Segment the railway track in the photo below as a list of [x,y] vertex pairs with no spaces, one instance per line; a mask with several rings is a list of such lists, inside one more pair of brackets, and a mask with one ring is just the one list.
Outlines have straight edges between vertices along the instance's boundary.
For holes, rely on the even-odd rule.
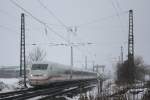
[[[46,100],[52,97],[53,97],[66,94],[69,93],[79,92],[78,93],[80,92],[80,88],[79,87],[75,87],[73,88],[72,88],[64,90],[50,94],[46,96],[42,97],[39,99],[37,100]],[[86,86],[82,89],[89,89],[95,87],[94,85],[92,86]]]
[[12,91],[4,93],[0,93],[0,99],[6,97],[13,95],[21,94],[26,92],[33,91],[35,89],[33,88],[29,88],[20,90],[14,91]]
[[[52,87],[42,88],[37,89],[33,88],[31,88],[24,90],[16,91],[12,92],[2,93],[0,95],[0,100],[23,100],[32,98],[40,96],[44,96],[43,95],[47,97],[48,95],[48,97],[53,96],[57,96],[55,95],[66,93],[68,91],[72,91],[78,88],[79,88],[79,87],[81,84],[88,85],[93,83],[97,81],[93,81],[93,80],[91,81],[87,81],[81,82],[79,81],[75,82],[71,82],[68,84],[62,84],[58,86],[58,85]],[[75,88],[72,90],[64,90],[70,88],[73,87]]]

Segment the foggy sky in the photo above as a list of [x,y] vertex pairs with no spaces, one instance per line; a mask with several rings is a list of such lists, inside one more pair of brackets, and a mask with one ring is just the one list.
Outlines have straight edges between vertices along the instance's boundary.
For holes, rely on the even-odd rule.
[[[149,20],[150,16],[149,7],[150,1],[148,0],[40,0],[47,8],[51,10],[56,17],[64,24],[68,27],[76,26],[77,30],[76,34],[72,34],[66,31],[68,30],[60,24],[57,19],[41,6],[38,0],[13,0],[21,6],[27,10],[33,15],[44,22],[48,25],[54,30],[68,40],[70,35],[70,42],[81,43],[85,43],[90,42],[95,44],[91,45],[81,46],[74,47],[74,66],[80,66],[84,65],[84,59],[86,55],[88,59],[88,67],[92,66],[91,61],[93,61],[97,64],[105,65],[109,68],[112,68],[112,65],[117,61],[120,54],[120,50],[121,44],[124,48],[124,59],[127,59],[127,50],[128,28],[128,11],[132,8],[134,15],[134,24],[135,46],[135,55],[142,56],[146,64],[150,64],[149,60],[150,58],[149,54],[150,48],[149,44],[150,42],[150,22]],[[0,65],[19,65],[20,45],[20,14],[24,12],[9,1],[11,0],[0,0]],[[47,28],[47,35],[45,32],[45,27],[41,24],[36,21],[30,16],[25,12],[26,34],[26,56],[32,49],[36,47],[29,44],[35,43],[39,43],[39,47],[46,51],[47,55],[46,60],[52,61],[69,65],[70,63],[70,46],[48,46],[47,43],[67,43],[50,30]]]

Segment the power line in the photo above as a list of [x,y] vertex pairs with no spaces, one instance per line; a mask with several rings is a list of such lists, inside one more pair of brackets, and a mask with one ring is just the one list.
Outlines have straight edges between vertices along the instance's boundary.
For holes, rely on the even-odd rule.
[[[39,4],[48,11],[52,16],[54,16],[60,24],[64,26],[65,28],[68,28],[68,27],[66,27],[66,25],[64,23],[62,23],[62,21],[60,19],[58,19],[58,17],[39,0],[38,0]],[[105,19],[111,18],[115,16],[109,16],[107,18],[102,18],[103,21]],[[97,22],[97,20],[92,21],[92,24],[93,22]],[[127,13],[127,11],[122,13]],[[117,13],[117,17],[119,14]],[[87,24],[91,24],[91,22]],[[116,15],[115,15],[116,16]]]
[[46,24],[45,25],[46,27],[58,36],[63,39],[67,42],[68,42],[68,40],[55,31],[50,27]]
[[[53,17],[55,17],[60,24],[63,25],[65,28],[68,28],[64,23],[62,23],[62,21],[60,19],[58,19],[58,17],[39,0],[38,0],[39,3],[43,8],[45,8]],[[107,19],[114,17],[114,16],[109,16],[107,18],[102,18],[102,20]],[[98,20],[95,20],[87,24],[91,24],[91,23],[94,23],[97,22]],[[123,14],[128,12],[127,11],[126,12],[123,12]],[[117,15],[118,16],[118,14]],[[116,15],[115,15],[116,16]],[[79,27],[79,26],[78,27]]]
[[[17,18],[14,16],[10,14],[4,10],[0,9],[0,12],[1,14],[8,16],[11,18],[13,17],[13,21],[17,22],[14,19]],[[14,30],[4,26],[6,26],[0,25],[0,27],[9,30],[10,31],[18,32]],[[47,28],[44,26],[45,27],[45,32],[47,36]],[[38,31],[37,28],[33,30]],[[54,25],[54,24],[51,24],[51,25]],[[58,26],[58,25],[55,25],[55,26]],[[60,26],[60,25],[59,25]],[[33,28],[32,28],[33,29]]]
[[[12,0],[8,0],[11,2],[16,6],[25,12],[35,20],[43,25],[45,26],[43,27],[46,27],[58,36],[64,40],[69,43],[69,41],[65,38],[55,31],[49,26],[48,25],[48,24],[42,21],[33,15],[31,13],[21,6],[14,1]],[[53,13],[49,10],[49,13],[53,14],[54,17],[58,20],[59,20],[59,22],[60,23],[65,27],[68,29],[68,27],[60,21]],[[43,8],[48,9],[46,6]],[[45,31],[47,34],[46,30]],[[40,1],[40,3],[41,3],[41,2]],[[44,5],[43,4],[43,6],[44,6]]]
[[[71,28],[67,26],[52,12],[53,11],[49,9],[45,4],[40,1],[42,0],[37,0],[40,5],[46,10],[47,10],[49,14],[53,16],[64,28],[66,28],[67,31],[75,34],[75,33],[77,30],[75,26],[75,32],[71,26]],[[68,41],[69,41],[69,40],[68,39]]]
[[[49,14],[53,16],[54,18],[55,16],[55,18],[61,25],[67,29],[67,31],[75,34],[77,30],[77,27],[71,27],[71,28],[67,26],[54,14],[49,8],[44,5],[45,4],[40,1],[42,0],[37,0],[40,5],[49,12]],[[73,30],[73,28],[74,28],[74,29]]]
[[[49,8],[45,6],[44,4],[41,2],[41,0],[37,0],[39,3],[43,8],[46,9],[52,16],[55,17],[55,18],[61,25],[64,26],[67,30],[69,30],[70,32],[75,33],[76,31],[74,32],[72,29],[69,29],[69,27],[66,26]],[[74,29],[77,30],[77,29]],[[76,27],[75,27],[76,28]],[[78,38],[79,38],[79,37]],[[72,45],[72,44],[71,44]],[[80,44],[81,45],[81,44]],[[83,45],[83,44],[82,45]]]
[[44,22],[39,19],[31,14],[31,13],[22,7],[14,1],[13,0],[9,0],[9,1],[19,8],[25,12],[38,22],[45,26],[54,33],[61,38],[68,42],[69,41],[65,39],[65,38],[55,31]]
[[114,0],[109,0],[111,3],[116,12],[116,13],[119,17],[117,9],[113,1]]
[[79,25],[76,26],[78,27],[82,27],[90,24],[97,23],[101,21],[107,20],[113,18],[114,17],[118,17],[118,15],[121,16],[119,15],[127,14],[129,12],[127,11],[123,11],[123,12],[115,14],[108,16],[98,19],[93,20]]
[[54,17],[55,17],[56,20],[63,26],[67,29],[69,28],[55,15],[49,8],[44,5],[44,3],[43,3],[39,0],[37,0],[40,5],[50,13],[48,14],[50,14]]
[[[115,5],[113,1],[114,0],[109,0],[111,3],[113,7],[116,12],[117,16],[118,16],[120,25],[121,25],[122,31],[124,30],[123,27],[123,26],[120,15],[119,14],[118,10],[119,9],[121,10],[121,8],[118,2],[115,0],[117,5],[118,6],[116,7]],[[118,9],[117,10],[117,8],[118,7]]]
[[16,6],[20,8],[22,10],[28,14],[34,19],[40,23],[44,25],[45,23],[40,20],[34,16],[29,12],[18,4],[14,1],[12,0],[8,0],[11,2]]
[[120,9],[121,12],[122,10],[122,9],[118,1],[119,0],[115,0],[118,8]]

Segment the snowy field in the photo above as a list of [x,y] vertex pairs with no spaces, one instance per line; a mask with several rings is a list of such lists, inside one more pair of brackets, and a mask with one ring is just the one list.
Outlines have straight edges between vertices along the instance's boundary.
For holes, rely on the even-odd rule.
[[0,78],[0,81],[6,83],[4,84],[13,85],[19,81],[19,79],[17,78]]
[[[86,93],[79,94],[71,98],[66,96],[62,96],[67,100],[79,100],[79,99],[81,95],[85,97],[85,96],[89,99],[87,100],[91,100],[88,98],[92,96],[94,98],[97,96],[97,86],[95,87],[91,90],[86,92]],[[93,99],[93,100],[94,100],[95,99]]]
[[[17,78],[0,78],[0,93],[6,92],[13,91],[21,89],[21,88],[23,86],[19,85],[21,79]],[[135,100],[133,99],[137,100],[141,100],[143,96],[147,90],[146,88],[144,89],[131,89],[125,94],[127,98],[127,100]],[[97,94],[98,89],[97,91],[98,86],[97,88],[97,86],[95,87],[91,90],[85,93],[79,94],[75,96],[72,98],[64,96],[63,97],[67,100],[79,100],[79,99],[81,95],[85,97],[89,97],[88,98],[92,96],[92,98],[96,98]],[[108,90],[110,94],[112,94],[111,91],[113,90],[117,90],[113,87],[115,87],[114,84],[110,83],[113,81],[108,80],[110,81],[105,81],[103,87],[104,90]],[[134,92],[138,92],[139,90],[139,93],[135,95],[133,95]]]
[[17,78],[0,78],[0,92],[2,93],[3,92],[14,91],[22,87],[19,85],[19,80],[21,79]]
[[[0,78],[0,93],[2,93],[12,91],[18,90],[22,87],[19,85],[19,81],[22,79],[16,78]],[[89,97],[90,95],[94,96],[92,95],[96,96],[97,94],[97,87],[93,88],[90,92],[89,90],[87,93],[82,93],[81,95]],[[63,97],[67,100],[79,100],[80,96],[80,94],[76,95],[78,96],[75,96],[72,98],[64,96]]]

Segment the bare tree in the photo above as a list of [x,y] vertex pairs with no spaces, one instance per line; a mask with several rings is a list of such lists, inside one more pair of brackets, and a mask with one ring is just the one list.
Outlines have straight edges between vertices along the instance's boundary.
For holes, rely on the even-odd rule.
[[144,65],[144,61],[142,57],[141,56],[137,56],[139,57],[136,57],[134,63],[135,63],[136,71],[135,70],[136,78],[135,76],[136,80],[144,81],[146,72],[146,66]]
[[[127,84],[125,83],[129,84],[127,83],[132,83],[138,80],[142,81],[144,80],[144,76],[146,71],[145,70],[144,62],[142,57],[138,56],[139,57],[135,57],[134,62],[134,66],[130,67],[128,64],[128,60],[124,61],[124,63],[122,64],[118,62],[117,66],[117,70],[116,72],[117,78],[116,83],[119,84]],[[135,75],[135,77],[132,77],[132,75]]]
[[44,60],[46,56],[46,52],[42,49],[38,47],[35,48],[30,52],[28,56],[28,61],[27,59],[28,63],[32,63],[36,61],[43,61]]

